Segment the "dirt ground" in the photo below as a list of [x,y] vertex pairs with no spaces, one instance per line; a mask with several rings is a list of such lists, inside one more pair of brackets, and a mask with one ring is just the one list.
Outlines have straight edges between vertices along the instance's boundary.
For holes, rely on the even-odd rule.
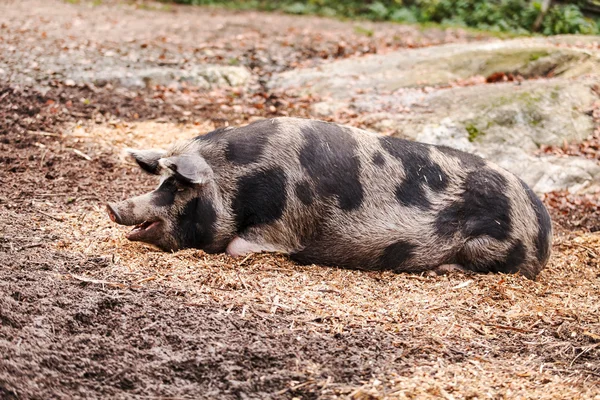
[[[109,222],[103,204],[148,190],[156,183],[119,156],[124,146],[158,146],[209,131],[218,125],[245,123],[253,119],[277,115],[310,116],[308,106],[319,99],[266,91],[264,84],[271,72],[392,49],[487,38],[456,30],[424,29],[389,24],[353,23],[314,18],[190,8],[142,2],[73,2],[29,0],[2,2],[0,12],[0,399],[143,398],[440,398],[451,399],[518,398],[600,398],[600,221],[596,195],[578,196],[555,192],[545,198],[554,219],[556,234],[551,262],[535,283],[520,276],[450,274],[446,276],[409,275],[296,265],[282,256],[260,255],[237,259],[190,250],[170,254],[124,239],[125,230]],[[246,89],[214,89],[151,87],[137,90],[66,82],[70,69],[84,66],[88,70],[131,61],[132,52],[139,63],[238,63],[251,69],[257,79]],[[347,115],[346,122],[361,126],[361,115]],[[108,50],[120,54],[106,61]]]

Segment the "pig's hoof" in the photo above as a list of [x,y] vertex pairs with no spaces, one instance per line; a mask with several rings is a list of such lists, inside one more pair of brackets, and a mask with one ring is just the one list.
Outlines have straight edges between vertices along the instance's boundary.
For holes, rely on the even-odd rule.
[[429,275],[433,276],[449,274],[449,273],[460,272],[466,272],[466,270],[462,265],[458,264],[443,264],[439,266],[430,271],[429,270]]

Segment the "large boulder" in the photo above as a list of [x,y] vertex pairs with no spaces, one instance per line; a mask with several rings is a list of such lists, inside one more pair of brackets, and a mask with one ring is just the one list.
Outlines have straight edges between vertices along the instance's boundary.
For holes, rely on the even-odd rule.
[[100,85],[110,83],[129,88],[141,88],[149,86],[160,85],[166,86],[183,82],[193,86],[209,89],[209,88],[230,86],[235,87],[245,85],[251,78],[251,74],[245,67],[239,66],[201,65],[186,69],[171,67],[153,67],[139,68],[117,67],[101,70],[72,72],[68,78],[75,83],[92,83]]
[[303,88],[311,92],[330,96],[336,99],[351,97],[359,90],[393,91],[402,87],[415,87],[447,84],[475,76],[488,76],[498,72],[509,73],[526,77],[544,76],[550,73],[554,76],[572,77],[600,72],[600,53],[587,49],[561,46],[558,38],[553,41],[543,38],[535,38],[461,44],[452,44],[416,49],[402,50],[388,54],[374,55],[356,59],[347,59],[308,69],[287,71],[274,77],[270,83],[270,87],[280,89]]
[[[466,134],[469,141],[477,145],[500,144],[515,146],[528,151],[535,151],[542,145],[561,145],[565,142],[580,141],[590,135],[593,129],[593,120],[590,114],[594,103],[598,98],[594,91],[596,83],[595,79],[583,80],[571,80],[556,79],[527,81],[517,84],[511,82],[491,85],[484,85],[443,89],[426,94],[421,92],[407,91],[391,96],[379,96],[379,103],[385,109],[394,104],[401,104],[412,111],[408,113],[391,114],[386,117],[394,120],[403,135],[414,139],[422,132],[434,126],[440,125],[441,121],[449,118]],[[371,98],[356,99],[354,106],[359,109],[367,109],[372,107],[374,103]]]

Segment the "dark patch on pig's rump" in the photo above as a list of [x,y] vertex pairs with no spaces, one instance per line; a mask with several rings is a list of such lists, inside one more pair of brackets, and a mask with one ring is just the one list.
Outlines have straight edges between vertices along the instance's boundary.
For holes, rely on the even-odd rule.
[[314,195],[309,183],[306,181],[297,182],[294,189],[297,197],[303,204],[307,206],[312,204]]
[[408,261],[412,258],[415,253],[416,245],[407,241],[400,240],[387,246],[384,250],[378,261],[378,267],[381,269],[389,269],[393,270],[401,268],[406,265]]
[[224,135],[226,144],[225,149],[225,154],[226,160],[241,165],[245,165],[258,162],[268,142],[268,137],[264,132],[273,127],[266,125],[272,125],[272,121],[266,120],[264,121],[258,121],[241,128],[235,129],[228,132]]
[[485,160],[478,156],[473,154],[456,149],[451,147],[441,145],[439,146],[435,146],[436,149],[445,154],[452,157],[458,159],[463,167],[471,169],[472,168],[480,168],[486,166]]
[[239,178],[237,182],[237,191],[232,204],[238,234],[249,227],[274,222],[282,216],[287,202],[286,191],[286,176],[282,168],[277,167],[265,170],[259,170]]
[[424,210],[431,209],[431,203],[427,197],[425,189],[426,186],[435,192],[440,192],[446,189],[449,183],[449,179],[447,175],[440,166],[431,159],[428,146],[422,144],[396,138],[381,137],[380,142],[383,148],[392,156],[401,161],[405,174],[403,181],[397,186],[395,194],[399,203],[406,206],[414,206]]
[[163,181],[161,185],[153,192],[151,202],[152,205],[158,207],[165,207],[172,206],[175,200],[175,196],[177,191],[177,185],[175,180],[172,176]]
[[217,218],[217,214],[211,201],[203,197],[198,197],[191,200],[184,206],[183,211],[179,214],[175,228],[182,248],[197,248],[209,251],[214,239],[214,225]]
[[[508,250],[505,257],[488,262],[480,260],[472,260],[461,262],[461,264],[470,270],[477,272],[481,272],[485,273],[489,272],[496,273],[507,273],[507,274],[519,272],[521,267],[526,259],[526,249],[522,241],[517,240]],[[534,278],[529,276],[528,276],[530,278]]]
[[510,202],[506,194],[508,182],[501,174],[490,169],[485,168],[469,172],[463,184],[463,192],[459,200],[439,212],[434,222],[437,234],[441,236],[452,236],[459,230],[465,238],[473,238],[486,235],[497,240],[506,240],[511,232]]
[[322,123],[314,124],[301,128],[305,138],[305,143],[300,152],[299,158],[302,166],[315,183],[317,194],[323,197],[336,197],[340,208],[347,211],[354,210],[361,206],[364,194],[359,175],[360,171],[360,161],[355,153],[357,144],[355,139],[344,129],[335,124]]
[[490,169],[486,168],[474,171],[468,174],[465,180],[465,191],[462,196],[464,200],[466,216],[465,224],[463,230],[464,235],[468,237],[474,237],[486,235],[498,240],[506,240],[512,230],[510,212],[511,208],[509,199],[506,194],[508,189],[508,183],[505,177],[499,173]]
[[551,219],[545,206],[539,198],[528,185],[521,181],[523,188],[527,194],[532,207],[536,215],[538,226],[538,232],[534,242],[536,247],[536,257],[541,266],[546,264],[550,255],[551,234],[552,226]]
[[451,204],[445,208],[439,211],[434,221],[435,230],[438,236],[443,237],[451,237],[456,233],[461,231],[466,218],[466,214],[464,200],[461,199]]
[[396,187],[395,196],[399,203],[405,206],[414,206],[426,211],[431,208],[431,203],[427,197],[421,184],[418,180],[407,176],[407,178],[400,184]]
[[385,164],[385,159],[380,151],[378,151],[373,155],[372,160],[372,162],[376,165],[380,167],[383,167]]

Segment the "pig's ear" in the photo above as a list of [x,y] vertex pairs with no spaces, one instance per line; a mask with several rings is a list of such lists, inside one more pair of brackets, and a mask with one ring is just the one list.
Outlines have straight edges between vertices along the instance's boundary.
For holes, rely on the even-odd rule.
[[159,165],[172,171],[177,178],[186,182],[194,184],[203,184],[209,181],[213,178],[213,170],[203,157],[199,155],[189,154],[181,154],[183,155],[174,156],[167,158],[163,158],[159,160]]
[[159,164],[159,160],[165,155],[165,151],[152,149],[148,150],[126,149],[126,153],[132,157],[143,170],[151,174],[157,175],[160,171]]

